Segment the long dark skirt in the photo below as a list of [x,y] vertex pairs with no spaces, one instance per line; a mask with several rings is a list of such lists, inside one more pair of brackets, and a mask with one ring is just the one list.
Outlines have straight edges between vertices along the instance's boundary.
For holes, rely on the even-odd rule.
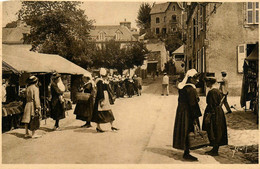
[[92,120],[92,122],[101,123],[107,123],[111,122],[115,120],[113,113],[111,110],[107,110],[109,111],[95,111],[93,114],[91,122]]
[[134,94],[134,84],[133,83],[129,83],[127,90],[128,97],[129,96],[133,96]]
[[93,99],[91,96],[88,101],[78,101],[74,111],[74,114],[76,114],[76,119],[78,119],[84,121],[90,121],[92,118],[94,104],[93,106]]
[[65,109],[61,102],[57,99],[55,99],[51,101],[52,105],[51,112],[51,118],[54,120],[60,120],[65,118]]
[[203,130],[207,131],[210,143],[211,146],[218,145],[218,146],[227,145],[228,143],[227,128],[225,116],[222,108],[221,107],[217,107],[215,110],[215,113],[211,115],[210,123],[209,124],[205,123],[205,118],[207,113],[208,106],[205,111],[206,111],[204,115],[203,120],[202,130]]
[[[189,148],[188,134],[191,132],[194,132],[194,128],[193,123],[194,120],[189,117],[189,114],[188,105],[184,103],[179,103],[177,108],[175,121],[173,137],[173,148],[184,150],[188,150]],[[197,124],[199,124],[199,120],[200,119],[196,118]]]

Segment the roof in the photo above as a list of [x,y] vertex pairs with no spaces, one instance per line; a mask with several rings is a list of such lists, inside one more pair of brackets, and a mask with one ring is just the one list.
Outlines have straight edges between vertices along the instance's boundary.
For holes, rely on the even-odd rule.
[[24,25],[24,27],[8,28],[3,28],[2,31],[3,31],[2,34],[2,41],[3,43],[16,44],[22,44],[23,42],[23,34],[29,34],[30,32],[30,27],[25,27]]
[[[166,3],[154,4],[154,5],[151,10],[150,14],[163,13],[167,10],[170,4],[171,3],[173,2],[168,2]],[[178,6],[182,9],[184,9],[182,3],[181,2],[177,2]]]
[[93,30],[90,31],[90,36],[93,37],[98,37],[98,36],[100,32],[104,32],[105,33],[105,37],[110,37],[110,38],[115,36],[117,31],[119,31],[123,34],[122,35],[120,40],[123,41],[135,41],[137,40],[133,35],[131,31],[125,26],[115,25],[105,25],[103,26],[95,26]]
[[171,54],[183,54],[184,52],[184,45],[183,45],[180,47]]
[[154,52],[159,51],[166,50],[165,47],[166,46],[162,43],[149,43],[151,44],[146,44],[146,48],[150,51]]
[[7,45],[3,44],[2,47],[2,60],[9,65],[16,69],[17,71],[22,72],[31,72],[40,73],[38,72],[48,73],[56,71],[56,72],[66,74],[84,74],[91,77],[91,73],[77,65],[62,57],[58,55],[44,54],[30,51],[28,50],[32,47],[29,45]]
[[2,61],[2,73],[5,74],[15,73],[19,73],[19,71],[18,71],[14,68],[8,64],[4,61]]
[[150,14],[161,13],[165,12],[170,4],[170,2],[165,3],[155,4],[152,8]]

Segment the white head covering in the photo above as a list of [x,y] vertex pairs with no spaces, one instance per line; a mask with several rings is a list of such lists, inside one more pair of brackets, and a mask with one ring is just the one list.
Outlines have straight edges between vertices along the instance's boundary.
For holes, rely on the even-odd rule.
[[188,70],[182,82],[179,83],[177,87],[179,88],[177,89],[183,89],[186,84],[189,77],[192,77],[197,74],[197,71],[195,69],[192,69]]
[[59,80],[57,84],[58,88],[63,92],[65,91],[65,87],[60,77],[58,78]]
[[105,68],[100,68],[100,75],[102,76],[106,76],[107,73]]

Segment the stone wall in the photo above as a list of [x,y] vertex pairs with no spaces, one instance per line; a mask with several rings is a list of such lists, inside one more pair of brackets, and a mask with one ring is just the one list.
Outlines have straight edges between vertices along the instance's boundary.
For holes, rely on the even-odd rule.
[[214,4],[209,4],[207,7],[207,28],[206,37],[209,43],[205,50],[206,54],[206,72],[214,72],[217,79],[221,79],[221,71],[226,70],[228,75],[230,92],[231,95],[240,95],[241,93],[242,80],[243,74],[238,72],[238,54],[237,49],[239,44],[254,44],[259,41],[259,34],[258,25],[246,25],[245,21],[246,17],[245,13],[246,7],[246,3],[240,2],[242,3],[224,3],[216,5],[216,12],[211,12],[214,11]]

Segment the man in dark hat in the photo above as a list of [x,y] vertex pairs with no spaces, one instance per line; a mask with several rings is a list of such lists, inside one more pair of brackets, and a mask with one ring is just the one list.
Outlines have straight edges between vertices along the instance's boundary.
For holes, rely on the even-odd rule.
[[223,71],[221,72],[222,76],[222,81],[218,82],[220,83],[220,90],[223,96],[222,95],[223,99],[223,103],[227,110],[227,111],[226,115],[227,114],[233,113],[232,112],[229,105],[227,101],[228,89],[228,81],[226,77],[227,75],[226,71]]

